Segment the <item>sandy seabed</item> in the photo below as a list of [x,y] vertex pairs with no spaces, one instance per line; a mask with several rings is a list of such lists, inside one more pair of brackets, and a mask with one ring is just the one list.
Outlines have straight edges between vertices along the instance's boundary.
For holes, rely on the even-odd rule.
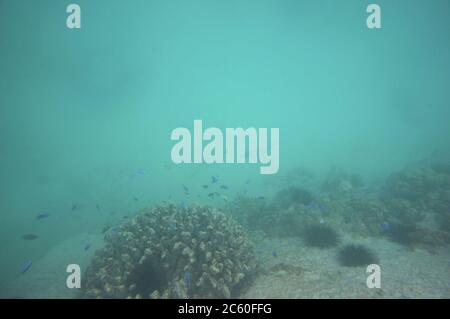
[[[327,249],[306,248],[300,238],[271,239],[267,238],[255,241],[255,249],[261,264],[261,270],[250,287],[242,294],[241,298],[450,298],[450,252],[448,248],[442,248],[436,255],[421,249],[409,249],[381,238],[348,238],[343,238],[343,243],[356,242],[365,245],[374,251],[380,259],[381,275],[381,289],[369,289],[366,284],[367,274],[365,267],[341,267],[336,256],[339,248]],[[35,261],[32,267],[27,273],[13,278],[1,288],[3,298],[75,298],[77,291],[66,287],[66,268],[68,264],[79,264],[83,273],[97,249],[103,245],[102,236],[85,234],[81,234],[57,245],[40,259]],[[92,247],[86,252],[83,248],[88,241]]]
[[[32,267],[24,274],[19,274],[6,283],[0,290],[1,291],[0,298],[65,298],[74,298],[77,294],[77,289],[69,289],[66,285],[66,280],[69,273],[66,272],[67,266],[71,264],[77,264],[80,266],[82,275],[85,269],[94,255],[96,249],[100,248],[103,244],[103,240],[102,236],[89,234],[80,234],[62,242],[48,251],[42,258],[34,261]],[[92,246],[87,250],[84,249],[88,243]]]
[[328,249],[317,249],[306,247],[300,239],[295,238],[263,240],[258,246],[257,251],[262,261],[261,263],[264,270],[247,292],[242,297],[247,298],[450,298],[450,251],[442,248],[437,255],[421,249],[408,249],[402,246],[383,239],[371,238],[343,238],[343,243],[350,242],[363,244],[376,253],[379,258],[379,264],[381,268],[381,288],[369,289],[366,284],[368,274],[365,267],[344,267],[339,264],[337,258],[338,248]]

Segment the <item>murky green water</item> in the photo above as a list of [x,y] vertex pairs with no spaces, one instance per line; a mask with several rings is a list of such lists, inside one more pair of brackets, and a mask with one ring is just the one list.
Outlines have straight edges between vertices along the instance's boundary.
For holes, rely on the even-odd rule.
[[[385,233],[406,225],[418,238],[413,247],[439,254],[448,253],[450,194],[449,84],[450,76],[450,6],[448,1],[377,1],[381,8],[382,29],[367,29],[366,1],[274,1],[270,0],[222,1],[75,1],[81,8],[81,29],[67,29],[66,3],[51,1],[0,0],[0,180],[0,297],[37,296],[21,283],[36,280],[45,298],[45,281],[37,273],[51,269],[43,264],[61,244],[77,238],[68,259],[88,265],[92,253],[103,245],[99,239],[112,228],[128,222],[138,210],[167,201],[186,211],[194,203],[220,208],[242,226],[247,238],[303,238],[306,224],[329,224],[341,237],[358,236],[395,240]],[[223,132],[228,128],[279,128],[279,170],[276,174],[260,175],[261,164],[173,164],[171,157],[173,129],[184,126],[194,135],[194,120],[202,120],[204,130],[213,126]],[[191,269],[193,282],[202,275]],[[12,292],[9,285],[16,286],[19,292]]]

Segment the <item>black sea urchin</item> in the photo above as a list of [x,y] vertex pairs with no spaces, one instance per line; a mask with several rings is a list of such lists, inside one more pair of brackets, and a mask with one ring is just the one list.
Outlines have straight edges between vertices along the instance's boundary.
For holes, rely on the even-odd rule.
[[322,224],[315,224],[307,227],[303,235],[304,240],[306,245],[308,246],[320,248],[327,248],[335,246],[339,243],[339,236],[337,232],[332,228],[326,225]]
[[339,261],[342,266],[350,267],[367,266],[367,265],[377,263],[378,259],[374,253],[363,245],[355,244],[348,244],[339,251],[338,256]]
[[386,232],[389,239],[394,242],[407,246],[412,246],[418,242],[418,239],[416,233],[416,226],[413,224],[406,224],[408,225],[400,224],[391,224]]

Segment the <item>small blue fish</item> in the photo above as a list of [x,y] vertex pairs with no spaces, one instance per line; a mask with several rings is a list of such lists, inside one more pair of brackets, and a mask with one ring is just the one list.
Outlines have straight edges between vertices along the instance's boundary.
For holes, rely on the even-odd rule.
[[310,203],[306,206],[306,207],[310,209],[315,209],[319,207],[317,204],[318,203],[312,202]]
[[32,264],[33,264],[31,260],[27,260],[22,266],[21,269],[21,273],[24,274],[31,268]]
[[323,213],[327,213],[328,211],[327,205],[326,207],[324,204],[319,203],[318,206],[321,212]]
[[130,175],[131,179],[134,179],[138,177],[142,177],[145,176],[145,170],[143,169],[139,169],[137,170],[133,173]]
[[225,185],[221,185],[220,188],[226,190],[230,189],[229,188],[229,187]]
[[212,179],[211,183],[213,184],[218,182],[219,178],[218,176],[212,176],[211,179]]
[[181,202],[179,206],[181,209],[186,210],[188,207],[186,203],[185,202]]
[[249,179],[245,181],[245,184],[249,184],[251,180]]
[[387,222],[383,222],[380,226],[382,232],[388,232],[390,229],[390,224]]
[[255,199],[260,200],[265,200],[265,197],[263,196],[259,196]]
[[190,271],[186,271],[183,278],[185,283],[187,287],[189,287],[192,279],[192,273]]
[[42,213],[36,216],[36,220],[41,220],[49,217],[51,215],[48,213]]
[[187,187],[183,184],[182,186],[185,193],[188,194],[189,194],[189,188]]
[[277,253],[278,252],[274,251],[272,252],[272,256],[276,258],[277,257],[278,257]]
[[173,224],[169,224],[169,230],[174,231],[178,230],[177,229],[177,227],[175,223],[171,223]]
[[90,249],[91,245],[90,243],[86,244],[84,247],[84,251],[88,251]]
[[27,240],[34,240],[38,238],[39,237],[35,234],[24,234],[26,235],[22,235],[22,239]]

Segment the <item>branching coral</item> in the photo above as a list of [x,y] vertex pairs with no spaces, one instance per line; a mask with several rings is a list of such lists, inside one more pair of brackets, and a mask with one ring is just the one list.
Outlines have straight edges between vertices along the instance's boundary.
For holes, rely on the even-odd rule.
[[256,260],[251,246],[240,227],[231,218],[219,211],[205,206],[193,206],[186,208],[180,208],[171,204],[165,204],[142,212],[105,238],[106,246],[98,251],[86,273],[83,297],[94,298],[229,298],[238,294],[240,288],[250,279],[256,268]]

